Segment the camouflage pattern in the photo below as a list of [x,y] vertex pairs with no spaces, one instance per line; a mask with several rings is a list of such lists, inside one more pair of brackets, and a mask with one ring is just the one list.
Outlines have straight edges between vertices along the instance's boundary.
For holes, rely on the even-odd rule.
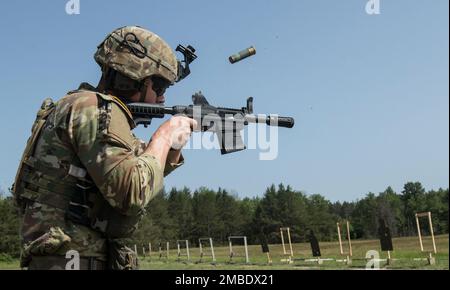
[[[94,57],[97,62],[102,68],[107,67],[111,68],[134,80],[141,81],[150,76],[156,75],[164,78],[172,84],[178,79],[178,62],[174,52],[168,44],[156,34],[137,26],[127,26],[114,31],[99,45]],[[136,36],[137,40],[133,38]]]
[[[56,103],[35,144],[33,156],[24,162],[33,166],[24,166],[14,188],[24,188],[20,195],[30,200],[25,210],[21,231],[23,246],[22,266],[26,266],[32,255],[51,255],[64,256],[68,250],[77,250],[82,257],[95,257],[105,260],[107,255],[105,228],[122,227],[122,231],[116,236],[129,236],[136,227],[136,223],[145,212],[144,208],[163,188],[163,177],[181,165],[183,161],[178,164],[167,164],[163,173],[162,167],[154,157],[143,152],[147,145],[130,131],[135,127],[134,121],[124,105],[115,97],[101,94],[91,91],[81,90],[70,93]],[[89,192],[90,218],[96,219],[95,226],[84,225],[67,219],[67,205],[69,200],[82,199],[80,193]]]

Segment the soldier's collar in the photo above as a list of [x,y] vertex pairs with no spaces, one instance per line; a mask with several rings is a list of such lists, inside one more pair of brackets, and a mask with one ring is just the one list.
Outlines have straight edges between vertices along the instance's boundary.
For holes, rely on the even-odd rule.
[[84,82],[79,85],[78,89],[69,91],[67,94],[69,95],[74,94],[80,91],[88,91],[97,92],[97,89],[93,86],[86,82]]
[[97,91],[97,88],[86,82],[82,82],[84,83],[81,83],[78,89],[79,90]]
[[116,103],[126,112],[129,117],[130,123],[132,123],[132,128],[135,128],[136,126],[135,122],[134,121],[133,116],[127,105],[119,98],[111,95],[111,96]]

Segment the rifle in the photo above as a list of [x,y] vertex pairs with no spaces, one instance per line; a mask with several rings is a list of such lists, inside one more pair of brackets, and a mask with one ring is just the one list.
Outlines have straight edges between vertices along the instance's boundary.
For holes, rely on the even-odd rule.
[[193,104],[188,106],[179,105],[171,107],[167,107],[163,105],[142,103],[131,103],[127,105],[130,110],[137,125],[143,125],[147,128],[153,118],[164,118],[165,115],[183,115],[187,117],[195,119],[199,125],[199,131],[204,132],[212,132],[217,134],[222,154],[232,153],[246,149],[240,132],[244,127],[250,123],[264,123],[270,126],[275,126],[289,128],[294,127],[294,119],[290,117],[281,117],[274,115],[257,115],[253,114],[253,98],[248,98],[246,107],[239,109],[216,107],[210,105],[200,91],[192,96]]

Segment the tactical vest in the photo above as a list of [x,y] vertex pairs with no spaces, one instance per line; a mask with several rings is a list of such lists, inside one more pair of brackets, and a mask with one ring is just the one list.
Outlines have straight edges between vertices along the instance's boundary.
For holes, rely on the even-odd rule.
[[[87,226],[103,234],[106,239],[126,238],[131,236],[144,214],[143,211],[134,216],[126,216],[117,211],[105,200],[85,169],[78,165],[82,162],[76,159],[67,169],[63,170],[49,166],[35,158],[35,148],[43,129],[47,124],[56,108],[55,102],[48,98],[42,104],[32,128],[32,133],[28,140],[11,190],[17,206],[24,211],[28,204],[36,202],[50,206],[64,211],[66,219],[76,224]],[[111,107],[112,97],[97,93],[98,98],[103,100],[101,105],[106,110]],[[119,106],[125,109],[123,104],[119,103]]]

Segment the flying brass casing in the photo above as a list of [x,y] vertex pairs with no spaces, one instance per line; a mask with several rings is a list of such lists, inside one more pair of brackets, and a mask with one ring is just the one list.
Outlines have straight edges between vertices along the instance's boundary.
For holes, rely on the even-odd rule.
[[229,59],[230,63],[233,64],[251,56],[256,54],[256,49],[252,46],[242,51],[237,54],[230,56]]

